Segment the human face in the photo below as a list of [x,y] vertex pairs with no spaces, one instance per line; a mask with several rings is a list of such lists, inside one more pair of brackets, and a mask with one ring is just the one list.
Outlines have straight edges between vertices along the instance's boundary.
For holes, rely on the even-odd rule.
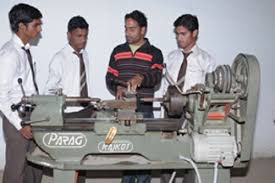
[[194,30],[193,32],[189,31],[186,27],[182,26],[179,26],[175,28],[176,39],[179,47],[187,51],[190,51],[195,44],[196,42],[198,31],[199,30]]
[[125,33],[126,39],[129,44],[140,45],[143,43],[146,29],[145,27],[140,27],[138,23],[138,22],[131,18],[129,18],[125,20]]
[[24,44],[25,44],[30,41],[30,40],[35,38],[39,35],[42,30],[42,23],[41,19],[35,19],[31,22],[26,24],[23,23],[19,23],[19,31],[17,32],[19,36],[22,40]]
[[75,51],[80,52],[81,50],[81,49],[85,48],[88,38],[88,29],[85,29],[77,28],[73,30],[72,31],[67,33],[67,35],[69,43]]

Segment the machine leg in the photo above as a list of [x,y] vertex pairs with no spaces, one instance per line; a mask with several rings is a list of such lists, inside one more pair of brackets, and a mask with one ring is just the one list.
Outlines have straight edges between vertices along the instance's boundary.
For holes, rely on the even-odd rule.
[[[213,183],[214,177],[214,169],[199,169],[199,172],[201,177],[201,181],[204,183]],[[230,174],[230,169],[219,169],[218,172],[217,183],[231,183]],[[194,170],[188,170],[188,171],[185,175],[183,181],[183,183],[199,183],[197,177],[197,176]]]
[[53,178],[53,183],[74,183],[75,181],[75,171],[73,170],[62,170],[54,169]]

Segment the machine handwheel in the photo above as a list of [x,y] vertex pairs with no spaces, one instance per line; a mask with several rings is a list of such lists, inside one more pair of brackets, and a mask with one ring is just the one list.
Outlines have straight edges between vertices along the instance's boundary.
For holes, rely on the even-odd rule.
[[248,95],[248,86],[249,70],[249,66],[247,58],[243,54],[239,54],[235,59],[232,65],[232,69],[233,75],[235,78],[236,83],[234,84],[236,85],[235,88],[237,88],[241,94],[240,97],[241,98],[245,99]]

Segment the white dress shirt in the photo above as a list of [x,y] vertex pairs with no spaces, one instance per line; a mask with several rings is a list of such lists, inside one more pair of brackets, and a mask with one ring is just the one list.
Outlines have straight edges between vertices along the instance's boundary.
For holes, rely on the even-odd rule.
[[[79,97],[80,95],[80,64],[79,57],[73,52],[75,51],[68,43],[64,48],[55,54],[51,61],[49,65],[49,75],[44,92],[46,94],[52,94],[51,90],[52,92],[62,87],[63,94],[68,96],[72,96]],[[89,61],[87,52],[83,49],[80,51],[83,55],[84,64],[85,64],[86,79],[88,91],[89,96],[91,96],[91,92],[89,65]],[[66,112],[73,112],[82,109],[82,107],[71,107],[67,109],[66,108]]]
[[[30,45],[28,44],[24,45],[20,38],[14,33],[11,40],[4,44],[0,51],[0,109],[3,115],[9,120],[11,124],[15,126],[16,129],[22,129],[20,124],[21,120],[19,117],[17,112],[11,112],[11,105],[20,102],[23,95],[21,91],[20,86],[18,83],[18,79],[21,78],[23,86],[25,90],[26,95],[29,96],[35,93],[35,87],[34,89],[32,74],[27,55],[25,51],[21,48],[29,49]],[[35,68],[35,64],[33,62],[34,66]]]
[[[204,84],[205,80],[206,73],[211,72],[215,69],[215,62],[211,56],[208,53],[201,49],[196,45],[191,49],[192,53],[187,57],[187,65],[185,77],[184,85],[182,89],[184,92],[189,89],[196,84],[200,83]],[[167,60],[166,63],[166,71],[165,75],[169,75],[174,82],[177,83],[178,74],[182,63],[184,58],[182,49],[176,49],[168,54]],[[165,93],[169,84],[173,84],[165,78],[164,79],[163,93]]]

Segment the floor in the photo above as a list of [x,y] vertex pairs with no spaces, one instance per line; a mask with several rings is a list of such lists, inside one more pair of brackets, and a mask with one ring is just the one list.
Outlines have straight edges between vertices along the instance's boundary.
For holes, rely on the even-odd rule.
[[[241,175],[243,176],[237,175],[241,173],[237,171],[232,173],[235,175],[232,178],[232,183],[274,183],[275,181],[275,157],[273,158],[272,158],[255,159],[251,161],[251,165],[246,176]],[[97,172],[96,178],[93,174],[89,175],[90,178],[85,182],[87,183],[119,183],[121,174],[120,172],[108,172],[106,175],[106,172]],[[44,174],[43,179],[42,183],[52,183],[51,171],[47,171],[45,176]],[[159,183],[159,172],[155,171],[157,172],[153,172],[153,178],[151,182],[154,183]],[[176,183],[180,183],[182,179],[178,177]],[[2,175],[3,171],[0,171],[0,180],[2,179]]]

